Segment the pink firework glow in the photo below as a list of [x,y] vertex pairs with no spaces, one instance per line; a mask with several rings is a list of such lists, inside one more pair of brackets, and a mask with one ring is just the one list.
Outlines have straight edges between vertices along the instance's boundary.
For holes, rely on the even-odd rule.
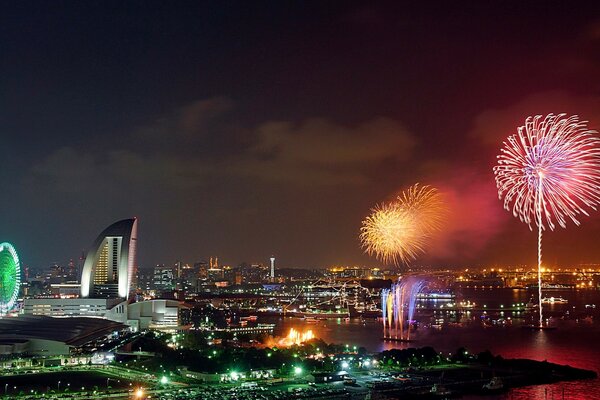
[[593,131],[588,129],[585,121],[580,121],[577,116],[566,117],[562,114],[557,115],[549,114],[542,120],[542,116],[528,117],[524,126],[518,127],[518,133],[508,137],[498,157],[498,163],[494,169],[499,198],[504,200],[504,207],[523,222],[527,223],[531,229],[532,222],[538,226],[538,272],[539,322],[541,327],[543,321],[541,301],[542,231],[548,228],[553,231],[557,224],[564,228],[568,220],[579,226],[579,215],[588,215],[588,209],[595,210],[600,200],[600,140]]

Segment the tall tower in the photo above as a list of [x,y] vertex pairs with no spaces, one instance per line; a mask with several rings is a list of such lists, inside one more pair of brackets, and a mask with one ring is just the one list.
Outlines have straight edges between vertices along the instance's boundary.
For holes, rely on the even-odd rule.
[[272,256],[270,258],[270,277],[272,281],[275,279],[275,258],[276,257]]
[[116,222],[104,230],[95,240],[87,253],[81,276],[81,297],[104,298],[128,298],[130,291],[131,279],[134,274],[134,269],[136,265],[137,219],[133,218]]

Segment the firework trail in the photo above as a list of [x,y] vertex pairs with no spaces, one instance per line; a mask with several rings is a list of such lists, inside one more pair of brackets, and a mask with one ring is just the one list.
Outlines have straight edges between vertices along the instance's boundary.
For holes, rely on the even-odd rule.
[[424,252],[424,246],[433,233],[439,230],[446,213],[445,205],[439,192],[434,188],[427,186],[420,187],[416,184],[399,195],[395,201],[376,206],[362,224],[360,238],[363,249],[370,255],[374,255],[383,262],[396,264],[400,261],[407,264],[411,260],[416,259],[417,255]]
[[422,291],[425,286],[425,282],[418,278],[412,277],[400,279],[397,283],[391,285],[391,289],[382,289],[381,295],[383,330],[384,339],[406,340],[410,340],[410,336],[411,326],[414,322],[414,315],[418,294]]
[[504,200],[504,208],[512,213],[531,228],[533,222],[538,228],[538,278],[539,320],[541,326],[543,322],[541,273],[542,259],[542,231],[548,228],[552,230],[558,225],[565,228],[568,220],[579,226],[579,215],[588,215],[588,209],[595,210],[600,200],[600,139],[593,134],[597,132],[588,129],[585,121],[580,121],[577,116],[566,117],[562,114],[557,115],[549,114],[543,120],[541,115],[527,118],[524,126],[519,127],[517,134],[509,136],[498,158],[498,164],[493,169],[500,199]]

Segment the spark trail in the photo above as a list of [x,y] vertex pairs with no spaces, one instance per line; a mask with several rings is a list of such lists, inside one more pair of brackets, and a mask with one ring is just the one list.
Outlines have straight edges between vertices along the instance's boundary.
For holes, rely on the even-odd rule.
[[586,121],[579,121],[578,116],[570,116],[549,114],[543,120],[541,115],[527,118],[524,125],[517,129],[517,133],[512,135],[504,142],[498,159],[498,163],[493,169],[500,199],[504,201],[504,208],[524,222],[532,229],[532,222],[538,227],[538,281],[539,325],[543,325],[542,298],[542,233],[547,227],[552,231],[558,225],[565,229],[568,219],[578,226],[580,215],[589,215],[588,210],[595,210],[600,201],[600,139],[596,136],[596,132],[587,128]]

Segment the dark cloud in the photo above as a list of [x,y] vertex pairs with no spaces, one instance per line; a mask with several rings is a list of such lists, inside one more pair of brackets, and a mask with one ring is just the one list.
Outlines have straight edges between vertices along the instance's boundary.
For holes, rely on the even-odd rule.
[[484,110],[475,119],[470,136],[488,146],[498,146],[510,135],[516,133],[518,127],[523,125],[528,116],[555,114],[579,115],[581,120],[589,121],[589,127],[596,130],[600,129],[600,96],[571,94],[564,91],[548,91],[529,95],[517,102],[506,107]]
[[[140,259],[143,266],[180,259],[190,261],[216,254],[229,263],[265,260],[273,252],[285,266],[321,266],[333,263],[365,264],[378,263],[361,252],[357,237],[360,222],[372,206],[416,182],[435,185],[448,194],[452,214],[444,233],[420,262],[454,265],[535,261],[528,229],[501,208],[491,170],[501,143],[528,115],[565,112],[578,114],[597,130],[600,124],[599,5],[510,1],[497,5],[480,2],[461,7],[448,3],[348,2],[251,3],[129,4],[116,10],[101,4],[75,3],[58,7],[39,5],[34,13],[26,4],[6,7],[1,15],[0,102],[0,177],[6,190],[0,198],[0,238],[15,241],[24,254],[23,261],[37,266],[78,256],[98,231],[114,220],[135,215],[140,217]],[[557,263],[599,259],[591,239],[598,231],[599,217],[591,216],[580,227],[548,234],[549,251]]]
[[256,177],[267,180],[284,181],[292,183],[337,185],[342,184],[364,184],[368,180],[364,170],[371,164],[376,164],[390,158],[404,161],[408,160],[415,145],[415,138],[403,125],[396,121],[385,118],[376,118],[353,127],[343,126],[324,119],[312,118],[297,124],[282,121],[264,123],[256,128],[257,141],[239,162],[234,162],[233,172]]
[[[33,165],[23,179],[30,199],[53,199],[74,195],[87,209],[105,217],[107,221],[121,216],[113,216],[119,204],[150,221],[141,220],[142,224],[156,224],[167,219],[179,221],[177,230],[189,239],[197,240],[199,227],[209,225],[228,230],[233,226],[240,227],[230,237],[217,247],[223,252],[236,254],[246,232],[265,218],[265,211],[276,205],[292,204],[290,198],[304,197],[309,202],[314,202],[306,191],[322,190],[325,186],[341,193],[346,186],[351,193],[357,187],[368,187],[371,171],[383,168],[390,162],[406,165],[411,162],[417,139],[399,122],[388,118],[376,118],[354,125],[344,125],[322,118],[309,118],[301,122],[269,121],[247,128],[239,128],[245,135],[245,147],[238,142],[234,152],[216,157],[207,155],[201,148],[211,138],[223,132],[241,136],[222,116],[231,110],[231,101],[222,98],[199,101],[180,108],[150,125],[132,129],[131,137],[122,139],[123,148],[94,148],[94,139],[78,148],[68,147],[59,148]],[[306,218],[314,224],[305,226],[301,232],[303,246],[309,246],[313,230],[322,229],[322,214],[307,211]],[[176,249],[182,249],[184,244],[193,246],[175,234],[160,240]],[[162,259],[157,249],[151,246],[141,260]],[[258,237],[248,242],[258,248],[264,246]],[[194,247],[182,250],[182,256],[196,254]],[[270,210],[267,220],[274,217],[275,210]],[[298,223],[292,220],[287,224],[291,227]],[[144,139],[144,146],[135,144]],[[102,206],[108,203],[112,205],[107,209]],[[168,140],[168,145],[159,145]]]

